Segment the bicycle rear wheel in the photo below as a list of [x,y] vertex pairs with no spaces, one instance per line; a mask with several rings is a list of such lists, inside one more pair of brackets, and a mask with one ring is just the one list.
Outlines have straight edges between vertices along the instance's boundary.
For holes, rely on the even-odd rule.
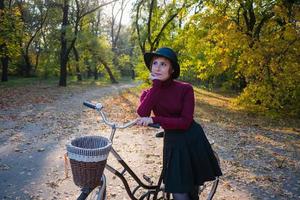
[[[199,198],[202,199],[208,200],[212,200],[215,193],[217,189],[219,181],[219,177],[216,177],[216,179],[212,181],[208,181],[206,182],[201,186],[199,186]],[[220,162],[219,157],[215,151],[214,150],[214,154],[217,160],[219,165],[220,165]]]

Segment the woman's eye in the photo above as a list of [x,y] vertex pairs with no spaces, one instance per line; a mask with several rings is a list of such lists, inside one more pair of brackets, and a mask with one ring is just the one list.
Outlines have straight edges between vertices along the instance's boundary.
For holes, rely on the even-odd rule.
[[161,66],[166,67],[167,64],[163,62],[162,61]]
[[154,60],[153,65],[158,65],[158,63],[159,62],[155,61]]

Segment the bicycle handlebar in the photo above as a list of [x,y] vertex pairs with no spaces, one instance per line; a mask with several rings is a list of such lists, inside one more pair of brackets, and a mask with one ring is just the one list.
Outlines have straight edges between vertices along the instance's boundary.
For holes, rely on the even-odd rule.
[[98,106],[91,103],[87,101],[84,101],[83,104],[84,105],[90,108],[95,109],[101,109],[104,107],[100,104],[98,104]]
[[160,124],[155,123],[151,123],[147,125],[150,127],[159,129],[160,128]]
[[[83,105],[92,109],[94,109],[100,112],[102,118],[105,124],[109,125],[110,127],[115,128],[123,129],[136,124],[136,120],[131,121],[122,125],[116,125],[116,123],[108,121],[105,114],[102,111],[103,105],[100,103],[94,104],[90,102],[84,100]],[[152,123],[147,126],[155,128],[160,128],[160,125],[158,124]]]

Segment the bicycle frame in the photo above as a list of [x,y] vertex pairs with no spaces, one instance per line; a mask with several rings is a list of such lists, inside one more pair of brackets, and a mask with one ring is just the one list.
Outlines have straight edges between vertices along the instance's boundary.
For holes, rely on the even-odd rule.
[[[147,198],[147,200],[164,200],[170,200],[170,193],[165,193],[164,188],[162,183],[163,177],[163,169],[156,185],[154,185],[150,178],[144,175],[143,178],[150,184],[145,184],[133,171],[121,157],[112,146],[111,150],[110,152],[121,165],[124,169],[119,171],[108,164],[106,164],[105,168],[116,176],[121,179],[122,182],[125,187],[127,193],[131,200],[143,200]],[[88,107],[95,109],[99,112],[105,124],[111,127],[110,141],[113,145],[114,136],[117,129],[123,129],[132,126],[136,124],[136,120],[127,123],[123,125],[118,125],[114,123],[107,120],[106,115],[102,111],[103,106],[99,103],[94,105],[88,102],[84,102],[83,104]],[[207,196],[206,200],[212,200],[219,182],[219,177],[216,177],[216,179],[207,184],[203,184],[201,187],[200,185],[198,193]],[[127,172],[132,177],[137,185],[132,191],[124,175]],[[106,191],[106,185],[104,173],[101,178],[102,185],[100,188],[99,196],[99,200]],[[86,198],[93,189],[83,188],[80,196],[82,200]],[[147,191],[139,196],[141,197],[136,197],[136,193],[139,189],[143,189]],[[150,124],[151,127],[159,128],[158,124]],[[208,188],[208,193],[202,192],[206,189],[204,188]],[[214,152],[217,159],[219,163],[218,155]],[[163,195],[161,197],[160,191]],[[214,142],[210,143],[213,144]]]
[[[121,157],[112,146],[111,150],[110,152],[121,165],[123,167],[123,171],[119,171],[110,165],[106,164],[105,168],[119,178],[120,178],[124,186],[129,197],[133,200],[142,200],[148,197],[148,200],[152,194],[152,200],[157,200],[159,192],[163,192],[163,199],[165,199],[165,194],[162,187],[162,172],[156,185],[152,185],[152,183],[147,176],[144,175],[144,179],[150,184],[145,184],[133,171]],[[94,105],[88,102],[84,102],[85,106],[95,109],[99,112],[105,124],[111,127],[112,130],[110,136],[110,141],[113,143],[114,136],[117,129],[123,129],[135,125],[136,121],[132,121],[123,125],[116,125],[115,123],[107,121],[106,115],[102,111],[103,105],[99,104]],[[132,177],[137,185],[133,190],[130,187],[127,180],[124,175],[127,172]],[[139,197],[139,198],[135,196],[137,191],[141,189],[148,190]],[[87,195],[91,190],[83,188]],[[168,200],[170,199],[170,195],[166,193],[166,199]],[[158,125],[152,124],[151,127],[158,128]]]
[[[122,182],[125,187],[127,193],[129,197],[133,200],[141,200],[151,195],[153,195],[153,200],[157,200],[157,196],[159,192],[164,190],[161,188],[162,180],[162,172],[159,179],[157,185],[150,185],[143,183],[141,179],[137,176],[127,164],[116,151],[112,147],[111,151],[112,155],[116,158],[118,162],[122,165],[123,169],[122,171],[119,171],[114,168],[108,164],[106,164],[106,169],[121,179]],[[132,191],[124,175],[127,171],[129,174],[134,180],[137,184],[137,185]],[[141,188],[148,190],[139,198],[135,197],[136,192]]]

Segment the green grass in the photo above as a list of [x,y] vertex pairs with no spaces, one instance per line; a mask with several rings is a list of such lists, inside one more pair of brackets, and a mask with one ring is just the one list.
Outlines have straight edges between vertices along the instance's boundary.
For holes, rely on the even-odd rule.
[[36,77],[23,78],[19,77],[9,77],[9,80],[6,82],[0,82],[0,86],[3,87],[16,87],[32,85],[43,84],[49,85],[53,85],[58,84],[58,78],[52,77],[54,78],[43,79]]
[[[6,82],[0,82],[0,87],[4,88],[15,87],[29,86],[42,85],[54,86],[58,86],[59,82],[59,78],[57,77],[50,77],[46,79],[38,77],[22,78],[24,77],[9,77],[9,80]],[[92,85],[97,86],[101,86],[110,84],[110,80],[107,80],[103,78],[99,78],[98,80],[93,79],[95,78],[83,79],[81,82],[77,81],[77,77],[75,76],[71,76],[67,77],[67,86],[77,86],[81,85],[86,86]],[[123,83],[126,82],[131,82],[130,78],[126,77],[123,77],[118,81]]]

